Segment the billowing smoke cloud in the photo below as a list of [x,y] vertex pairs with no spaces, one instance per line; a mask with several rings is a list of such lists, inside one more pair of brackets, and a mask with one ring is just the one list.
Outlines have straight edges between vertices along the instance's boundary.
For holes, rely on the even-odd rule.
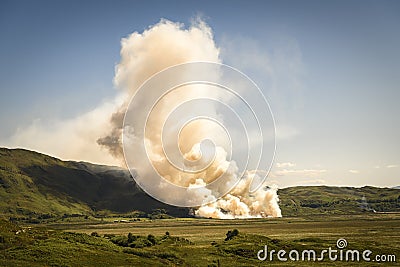
[[[81,160],[110,165],[125,165],[121,142],[124,115],[129,101],[140,85],[153,75],[168,67],[182,63],[193,61],[221,62],[220,49],[216,46],[210,27],[200,20],[195,21],[187,30],[182,24],[163,20],[142,33],[134,33],[122,40],[121,61],[116,67],[114,82],[119,91],[116,97],[77,117],[56,122],[37,121],[27,127],[21,127],[10,139],[3,142],[12,147],[24,147],[66,159]],[[175,184],[185,186],[189,190],[209,183],[217,179],[223,172],[227,177],[226,187],[232,181],[236,181],[240,175],[239,170],[234,161],[228,159],[224,135],[221,129],[208,121],[197,121],[187,125],[181,133],[179,140],[179,147],[188,169],[193,168],[211,159],[208,155],[200,152],[201,141],[208,137],[216,143],[214,161],[203,171],[191,174],[183,174],[170,166],[161,156],[159,121],[165,121],[165,117],[178,101],[194,99],[203,96],[211,96],[217,99],[225,98],[212,89],[200,90],[196,87],[182,87],[178,95],[163,99],[154,111],[161,116],[154,116],[147,126],[150,134],[147,138],[146,143],[153,164],[164,178]],[[197,216],[220,218],[237,218],[281,216],[276,188],[262,188],[250,195],[249,186],[254,175],[248,170],[235,189],[212,204],[202,206],[195,211]],[[210,200],[216,200],[223,188],[212,190],[205,188],[201,195],[193,194],[193,198],[206,196]],[[210,104],[202,107],[217,115],[214,105]],[[165,194],[161,185],[157,184],[160,193]]]
[[[122,40],[121,61],[116,67],[115,84],[124,93],[127,98],[112,116],[110,120],[112,127],[108,133],[97,140],[98,144],[108,149],[113,156],[122,158],[123,154],[121,140],[124,114],[131,96],[137,91],[141,84],[153,75],[166,68],[178,64],[195,61],[221,62],[219,55],[219,48],[215,45],[211,29],[202,21],[195,21],[190,28],[186,29],[180,24],[163,20],[142,33],[134,33]],[[149,158],[160,175],[174,184],[190,188],[205,185],[216,180],[223,174],[228,177],[225,187],[237,180],[238,170],[235,161],[227,161],[227,153],[223,145],[215,148],[215,157],[210,165],[201,172],[186,173],[176,168],[165,158],[164,149],[170,145],[168,140],[176,141],[176,136],[171,136],[162,142],[161,137],[162,127],[168,116],[179,103],[198,98],[211,95],[218,99],[222,99],[218,92],[209,88],[201,88],[198,84],[181,88],[174,95],[164,97],[154,109],[146,125],[146,146]],[[255,175],[248,172],[231,192],[211,204],[202,206],[195,212],[197,216],[219,218],[245,218],[254,217],[281,216],[276,188],[262,188],[252,194],[249,193],[250,184]],[[186,126],[180,134],[178,144],[185,160],[185,167],[190,168],[203,165],[211,159],[200,152],[201,141],[205,139],[213,140],[217,144],[224,144],[224,140],[219,140],[223,135],[215,125],[206,120],[199,120]],[[207,200],[214,200],[221,192],[205,189],[201,195],[192,195],[193,198],[207,196]],[[174,192],[163,192],[163,184],[154,183],[155,190],[160,194],[174,194]],[[142,163],[138,162],[134,166],[142,175],[148,172]],[[216,113],[215,107],[211,104],[203,108]]]
[[112,156],[119,159],[123,159],[122,140],[121,142],[122,134],[122,128],[123,120],[126,108],[126,102],[124,102],[122,106],[117,111],[113,113],[110,120],[111,132],[105,136],[98,139],[97,142],[100,146],[106,147]]
[[97,143],[107,148],[113,156],[122,157],[122,143],[121,143],[123,119],[129,99],[137,90],[143,82],[158,72],[170,66],[187,62],[200,60],[204,61],[219,62],[219,50],[214,43],[211,29],[201,20],[195,21],[190,29],[184,30],[182,24],[171,22],[167,20],[161,20],[161,22],[148,29],[141,34],[136,32],[126,38],[122,39],[121,60],[117,66],[114,80],[115,86],[128,96],[126,100],[116,112],[112,115],[111,122],[113,126],[111,132],[107,135],[98,139]]
[[212,218],[230,219],[239,218],[250,218],[273,217],[282,217],[281,211],[278,203],[279,199],[277,193],[277,186],[268,187],[270,186],[265,186],[254,193],[250,194],[249,187],[254,174],[247,174],[231,192],[222,198],[213,203],[202,206],[195,211],[195,215],[203,217]]

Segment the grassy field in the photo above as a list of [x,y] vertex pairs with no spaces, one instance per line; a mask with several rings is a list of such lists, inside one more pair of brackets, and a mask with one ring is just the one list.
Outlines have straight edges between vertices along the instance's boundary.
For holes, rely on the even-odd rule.
[[[273,261],[259,261],[256,253],[266,245],[271,249],[288,251],[295,249],[301,252],[306,249],[314,249],[319,257],[321,249],[336,248],[336,241],[340,238],[345,238],[348,244],[346,249],[357,249],[361,251],[368,249],[373,252],[371,259],[377,254],[389,254],[400,255],[400,213],[378,214],[367,213],[363,215],[348,215],[270,219],[232,220],[190,219],[173,219],[155,220],[141,219],[140,221],[115,223],[111,221],[86,222],[82,221],[34,226],[20,226],[3,221],[1,231],[2,251],[0,263],[5,266],[159,266],[266,266],[274,265],[293,266],[294,261],[280,262],[275,255]],[[377,266],[378,262],[331,262],[326,255],[324,262],[300,261],[295,264],[301,266]],[[240,234],[225,241],[227,232],[236,228]],[[379,263],[385,266],[394,266],[398,263]]]
[[342,216],[331,216],[284,218],[233,220],[197,219],[184,218],[180,219],[153,220],[144,220],[136,222],[122,223],[80,224],[73,225],[69,224],[56,224],[51,227],[53,227],[75,232],[90,233],[95,231],[101,234],[112,234],[125,235],[131,233],[140,235],[147,234],[160,235],[168,231],[172,234],[190,239],[195,242],[210,242],[217,236],[224,237],[227,231],[235,228],[244,233],[264,235],[271,238],[289,239],[293,239],[305,237],[329,237],[333,240],[342,237],[369,238],[371,239],[378,238],[374,235],[379,233],[380,237],[387,237],[392,242],[396,242],[400,247],[400,240],[395,240],[400,234],[400,213],[392,214],[378,214]]

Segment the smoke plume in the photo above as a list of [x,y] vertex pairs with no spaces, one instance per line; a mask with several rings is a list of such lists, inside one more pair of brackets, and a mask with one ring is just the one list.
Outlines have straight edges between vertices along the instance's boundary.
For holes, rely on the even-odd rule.
[[192,61],[206,61],[219,62],[219,50],[214,43],[211,29],[202,20],[193,21],[193,26],[187,30],[183,29],[183,25],[178,23],[174,23],[167,20],[161,20],[161,22],[151,27],[141,34],[136,32],[121,40],[121,62],[117,65],[114,81],[115,85],[127,96],[126,100],[116,112],[111,116],[112,131],[107,135],[102,137],[97,140],[98,144],[107,148],[113,156],[119,157],[123,157],[121,140],[123,119],[129,99],[137,90],[141,84],[153,75],[170,66]]
[[[10,139],[5,141],[10,147],[23,147],[66,159],[87,161],[95,163],[114,165],[125,165],[122,143],[123,120],[130,100],[142,84],[152,76],[166,68],[179,64],[196,61],[216,62],[221,63],[220,48],[216,46],[211,28],[201,20],[195,20],[190,27],[186,28],[181,24],[162,19],[160,22],[141,33],[136,32],[121,40],[121,59],[115,70],[114,85],[119,90],[115,98],[104,102],[94,109],[73,118],[56,121],[37,120],[27,127],[21,127]],[[163,178],[170,183],[186,188],[189,195],[189,202],[198,203],[199,198],[210,204],[199,207],[195,212],[197,216],[218,218],[281,217],[276,188],[261,188],[250,195],[249,188],[252,180],[258,177],[250,170],[242,170],[238,160],[230,157],[228,139],[222,128],[209,120],[196,120],[187,124],[178,135],[172,121],[170,126],[162,128],[163,124],[174,108],[183,102],[201,98],[212,98],[225,103],[228,97],[217,90],[203,85],[182,86],[172,94],[163,98],[153,110],[146,126],[145,144],[151,164]],[[214,119],[222,115],[217,112],[215,104],[211,101],[206,103],[191,102],[185,107],[196,110],[206,110]],[[184,170],[201,170],[196,172],[183,172],[171,165],[165,157],[163,149],[171,150],[177,142],[179,150],[170,153],[171,159],[182,162]],[[155,182],[153,188],[159,195],[180,196],[175,192],[165,192],[165,183]],[[148,180],[155,178],[145,174],[149,171],[141,161],[145,158],[138,158],[135,167]],[[221,180],[223,174],[224,182],[211,189],[205,185]],[[222,193],[231,188],[234,183],[238,185],[227,194]],[[217,146],[213,146],[203,140],[210,140]],[[208,78],[218,73],[206,73]],[[187,114],[184,108],[180,114]],[[221,117],[219,121],[230,119]],[[163,129],[165,136],[160,135]],[[202,187],[201,191],[194,190]],[[142,111],[138,109],[138,116]]]
[[281,211],[278,204],[279,199],[277,193],[277,187],[275,186],[269,187],[264,185],[264,188],[257,190],[254,194],[250,194],[249,191],[250,183],[252,178],[251,175],[243,178],[235,188],[227,195],[213,203],[201,206],[200,208],[195,211],[195,215],[208,218],[232,219],[237,218],[251,218],[274,217],[282,217]]
[[[173,94],[162,98],[150,115],[146,127],[145,147],[152,165],[163,178],[176,185],[187,187],[188,191],[199,186],[203,186],[216,180],[223,174],[227,177],[226,183],[219,188],[211,190],[205,188],[201,195],[192,194],[193,198],[206,196],[206,200],[218,200],[198,208],[194,214],[203,217],[222,218],[281,217],[281,213],[278,203],[277,189],[264,187],[250,195],[250,185],[256,174],[248,170],[233,190],[221,198],[219,198],[225,186],[230,186],[238,179],[239,171],[234,160],[228,160],[227,155],[224,136],[219,127],[207,120],[198,120],[186,125],[180,133],[178,143],[180,153],[175,153],[173,157],[184,157],[184,167],[188,169],[195,169],[200,166],[208,165],[202,171],[190,173],[183,172],[175,167],[165,158],[164,150],[176,142],[176,133],[172,130],[166,132],[166,139],[161,136],[163,124],[176,106],[183,102],[206,96],[212,96],[216,99],[224,99],[224,96],[212,88],[208,88],[201,85],[183,86]],[[168,67],[183,63],[197,61],[221,62],[219,49],[215,44],[210,27],[200,20],[194,21],[191,26],[186,30],[182,24],[163,20],[141,33],[136,32],[121,41],[121,62],[117,65],[114,83],[125,99],[112,115],[109,122],[110,128],[108,133],[98,138],[97,143],[108,150],[113,157],[123,159],[122,142],[123,120],[129,101],[143,83],[153,75]],[[208,148],[204,143],[205,139],[211,140],[216,144],[215,151],[209,155],[201,150],[201,146]],[[174,192],[163,192],[164,184],[155,183],[153,189],[160,194],[174,194]],[[143,175],[149,172],[139,160],[135,164],[135,168]],[[217,112],[213,104],[199,107],[191,107],[206,109],[218,116]]]

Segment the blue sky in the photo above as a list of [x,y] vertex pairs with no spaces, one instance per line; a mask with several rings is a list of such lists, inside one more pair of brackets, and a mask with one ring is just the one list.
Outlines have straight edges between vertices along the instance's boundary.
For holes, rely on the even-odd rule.
[[[399,184],[400,164],[400,106],[397,102],[400,98],[400,2],[394,1],[169,1],[0,1],[0,124],[0,145],[9,146],[9,140],[19,128],[25,127],[38,119],[49,121],[72,118],[95,107],[117,93],[113,85],[114,69],[119,60],[120,40],[135,31],[141,32],[163,18],[189,25],[193,17],[200,15],[213,30],[217,46],[221,48],[223,61],[243,71],[260,86],[269,101],[282,137],[278,138],[276,162],[282,164],[274,167],[272,180],[276,180],[281,186],[304,184],[363,185],[393,186]],[[273,69],[264,69],[267,64]]]

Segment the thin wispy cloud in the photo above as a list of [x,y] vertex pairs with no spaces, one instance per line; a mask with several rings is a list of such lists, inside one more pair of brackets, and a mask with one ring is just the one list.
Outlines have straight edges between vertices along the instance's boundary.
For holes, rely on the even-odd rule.
[[357,174],[361,172],[358,170],[349,170],[350,173],[355,174]]
[[300,169],[296,170],[292,169],[288,170],[289,169],[284,169],[282,170],[276,171],[275,174],[279,176],[292,175],[296,175],[309,176],[311,177],[320,175],[327,172],[327,170],[325,169]]
[[284,162],[282,163],[276,163],[276,165],[278,168],[293,167],[297,165],[294,163],[288,162]]
[[388,165],[385,167],[390,168],[396,168],[400,165],[394,164],[392,165]]
[[323,179],[312,179],[310,180],[304,180],[298,182],[301,184],[324,184],[327,182]]

